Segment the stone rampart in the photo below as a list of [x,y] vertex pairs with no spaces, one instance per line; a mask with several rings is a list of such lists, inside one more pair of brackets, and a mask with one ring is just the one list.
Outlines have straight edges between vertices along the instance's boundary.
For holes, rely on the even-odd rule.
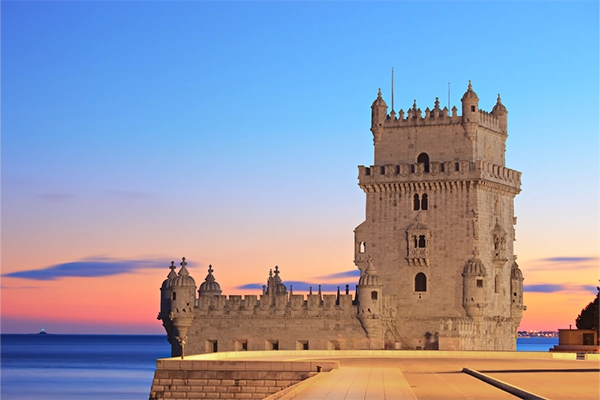
[[194,312],[196,317],[223,315],[244,317],[265,315],[278,316],[345,316],[356,315],[357,311],[352,294],[329,295],[313,294],[306,295],[286,294],[273,295],[265,294],[259,296],[246,294],[243,298],[239,295],[230,295],[200,296],[196,299],[197,303]]
[[157,359],[157,366],[151,388],[150,400],[173,399],[261,399],[280,391],[320,372],[327,372],[340,367],[338,361],[251,361],[229,360],[210,360],[193,358],[189,359]]
[[429,171],[425,172],[425,164],[421,163],[407,164],[394,164],[366,166],[359,166],[359,185],[368,191],[377,191],[377,185],[388,184],[395,184],[401,186],[410,186],[414,183],[406,180],[413,180],[419,183],[445,181],[485,180],[520,190],[521,180],[521,173],[505,167],[479,160],[477,161],[463,161],[429,162]]

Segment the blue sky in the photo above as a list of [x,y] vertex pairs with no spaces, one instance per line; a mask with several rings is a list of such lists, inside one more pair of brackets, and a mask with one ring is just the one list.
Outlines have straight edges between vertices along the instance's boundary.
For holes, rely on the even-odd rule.
[[[118,276],[129,273],[154,291],[160,282],[155,265],[164,259],[165,276],[170,260],[185,256],[200,269],[191,272],[199,282],[210,262],[223,288],[235,288],[266,281],[268,270],[278,264],[285,279],[298,282],[353,270],[353,230],[364,218],[364,193],[356,186],[357,165],[369,165],[373,160],[369,110],[379,87],[390,105],[390,71],[395,68],[395,110],[411,107],[414,98],[422,109],[432,106],[437,96],[445,106],[451,82],[451,104],[457,107],[470,79],[480,99],[480,108],[490,111],[499,92],[509,111],[506,166],[523,172],[523,192],[516,198],[517,234],[516,250],[528,284],[556,292],[596,286],[598,254],[599,46],[598,2],[2,2],[2,287],[27,287],[38,284],[16,274],[28,271],[65,272],[73,281],[51,279],[35,291],[40,298],[65,285],[89,285],[95,272],[74,276],[70,267],[100,263]],[[3,290],[3,315],[26,293]],[[580,274],[569,274],[574,258],[590,258]],[[120,287],[115,278],[93,284]],[[535,269],[547,265],[555,275]],[[157,292],[144,301],[156,303]]]

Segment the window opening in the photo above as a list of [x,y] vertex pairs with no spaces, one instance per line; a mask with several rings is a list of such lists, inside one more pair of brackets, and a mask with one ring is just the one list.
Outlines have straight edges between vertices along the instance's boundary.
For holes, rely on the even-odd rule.
[[427,279],[424,273],[420,272],[415,277],[415,291],[418,292],[426,292],[427,290]]
[[371,291],[371,300],[376,300],[378,299],[378,295],[377,291]]
[[359,242],[359,253],[365,254],[364,253],[366,252],[366,243],[364,242]]
[[477,279],[477,283],[476,281],[477,287],[482,288],[483,286],[483,280],[481,279]]
[[424,172],[428,173],[430,172],[429,163],[429,156],[425,153],[421,153],[417,158],[417,162],[419,163],[423,163],[424,165]]
[[428,196],[427,194],[423,194],[422,196],[421,205],[421,209],[424,210],[428,210]]
[[380,174],[383,175],[385,174],[385,166],[381,166],[380,169]]
[[418,247],[421,248],[425,248],[426,246],[426,242],[425,235],[420,235],[419,238],[418,243]]
[[296,341],[296,350],[309,350],[309,344],[308,340],[300,340]]
[[176,292],[173,292],[172,295],[172,300],[176,300]]
[[420,204],[419,195],[417,194],[414,195],[413,208],[415,210],[419,210],[420,208]]
[[279,341],[277,340],[266,340],[265,347],[266,350],[279,350]]

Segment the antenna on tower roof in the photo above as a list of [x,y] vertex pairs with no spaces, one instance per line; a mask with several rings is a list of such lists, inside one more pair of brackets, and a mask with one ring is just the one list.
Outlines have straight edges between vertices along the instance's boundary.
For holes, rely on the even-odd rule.
[[394,69],[392,66],[392,71],[391,88],[391,99],[392,103],[391,111],[394,111]]
[[448,108],[450,111],[450,82],[448,82]]

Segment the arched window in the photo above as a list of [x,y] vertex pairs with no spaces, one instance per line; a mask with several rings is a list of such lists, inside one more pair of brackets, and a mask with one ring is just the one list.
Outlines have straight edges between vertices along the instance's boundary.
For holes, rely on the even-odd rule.
[[366,251],[366,243],[364,242],[359,242],[359,253],[365,253]]
[[419,238],[418,243],[418,247],[421,248],[425,248],[426,246],[426,242],[425,235],[420,235]]
[[420,272],[415,277],[415,291],[418,292],[426,292],[427,290],[427,279],[424,273]]
[[414,244],[414,248],[417,248],[418,246],[418,241],[417,236],[413,236]]
[[417,158],[417,162],[419,163],[423,163],[424,165],[424,172],[428,173],[430,172],[429,163],[429,156],[425,153],[421,153]]
[[424,210],[428,210],[428,196],[427,194],[423,194],[422,196],[421,205],[421,209]]
[[413,200],[414,206],[414,210],[419,210],[420,208],[420,201],[419,196],[420,195],[416,194],[414,196],[414,202]]

